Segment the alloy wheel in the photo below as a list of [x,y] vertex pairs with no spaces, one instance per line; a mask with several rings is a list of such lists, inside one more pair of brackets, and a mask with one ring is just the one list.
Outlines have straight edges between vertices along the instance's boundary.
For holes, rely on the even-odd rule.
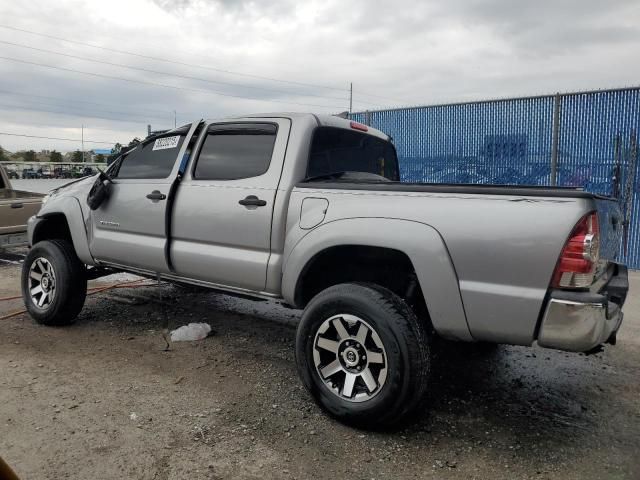
[[326,319],[320,326],[315,337],[313,347],[313,356],[316,369],[324,385],[334,394],[344,400],[355,402],[361,402],[369,400],[380,392],[386,380],[387,374],[387,358],[384,346],[377,332],[365,321],[357,316],[349,314],[339,314]]
[[31,263],[29,271],[29,293],[33,304],[39,308],[44,309],[48,308],[51,304],[55,296],[56,290],[56,281],[55,272],[51,263],[45,257],[40,257]]

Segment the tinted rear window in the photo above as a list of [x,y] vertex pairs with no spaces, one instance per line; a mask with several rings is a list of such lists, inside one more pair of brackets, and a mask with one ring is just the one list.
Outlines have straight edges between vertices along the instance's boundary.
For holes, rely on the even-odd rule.
[[171,172],[176,161],[177,156],[185,137],[186,136],[182,135],[175,141],[171,141],[177,136],[161,138],[151,141],[142,147],[139,146],[124,156],[118,169],[117,178],[126,179],[162,179],[168,177]]
[[210,180],[233,180],[258,176],[264,174],[268,170],[272,155],[277,131],[276,126],[269,124],[230,124],[215,126],[210,128],[201,150],[194,173],[194,178]]
[[374,136],[354,131],[339,128],[327,127],[320,127],[315,130],[307,170],[307,178],[341,171],[364,172],[379,175],[393,181],[399,181],[399,176],[397,158],[393,145],[389,142]]

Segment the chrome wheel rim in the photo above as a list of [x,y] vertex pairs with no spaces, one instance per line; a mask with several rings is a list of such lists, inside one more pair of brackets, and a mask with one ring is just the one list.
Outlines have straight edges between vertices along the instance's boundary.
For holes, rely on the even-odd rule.
[[346,314],[339,314],[326,319],[320,326],[315,336],[313,347],[313,357],[316,370],[325,387],[335,395],[344,400],[352,402],[361,402],[369,400],[376,396],[382,389],[385,383],[387,375],[387,358],[384,346],[377,332],[364,320],[354,315]]
[[56,289],[56,279],[54,270],[52,264],[46,258],[40,257],[31,263],[29,271],[29,292],[32,303],[38,308],[45,309],[49,307],[55,297]]

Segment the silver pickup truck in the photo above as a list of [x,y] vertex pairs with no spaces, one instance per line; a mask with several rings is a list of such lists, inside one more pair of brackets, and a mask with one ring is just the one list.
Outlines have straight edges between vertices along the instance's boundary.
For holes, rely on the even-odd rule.
[[107,172],[51,192],[39,213],[29,221],[30,250],[23,267],[22,287],[27,310],[36,321],[48,325],[71,324],[84,304],[87,279],[118,270],[171,281],[195,284],[230,293],[276,298],[304,311],[297,331],[296,358],[302,381],[323,409],[344,422],[361,426],[389,426],[413,417],[427,391],[433,342],[438,338],[460,341],[531,345],[586,353],[616,340],[628,287],[626,266],[616,262],[622,230],[622,219],[616,202],[577,189],[467,185],[401,184],[395,148],[387,134],[339,117],[308,114],[270,114],[215,121],[199,121],[146,140],[113,163]]

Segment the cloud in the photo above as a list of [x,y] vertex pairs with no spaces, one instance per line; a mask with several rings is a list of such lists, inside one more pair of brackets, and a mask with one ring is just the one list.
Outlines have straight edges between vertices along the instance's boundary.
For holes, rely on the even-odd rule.
[[[635,59],[640,43],[640,7],[636,1],[563,0],[528,2],[505,0],[402,0],[390,1],[284,0],[116,0],[101,2],[35,0],[0,4],[0,24],[142,55],[133,56],[1,28],[0,40],[111,63],[104,64],[0,43],[0,56],[58,67],[52,68],[0,59],[0,131],[26,133],[37,131],[54,137],[83,124],[95,129],[92,135],[124,142],[134,136],[143,136],[148,122],[155,128],[172,127],[174,109],[180,123],[200,116],[215,117],[259,111],[308,111],[335,112],[347,109],[349,82],[354,84],[354,108],[361,110],[392,106],[565,91],[632,84],[639,78],[640,67]],[[12,150],[29,147],[69,149],[66,143],[0,137],[0,144]],[[136,70],[112,64],[128,65],[156,72]]]

